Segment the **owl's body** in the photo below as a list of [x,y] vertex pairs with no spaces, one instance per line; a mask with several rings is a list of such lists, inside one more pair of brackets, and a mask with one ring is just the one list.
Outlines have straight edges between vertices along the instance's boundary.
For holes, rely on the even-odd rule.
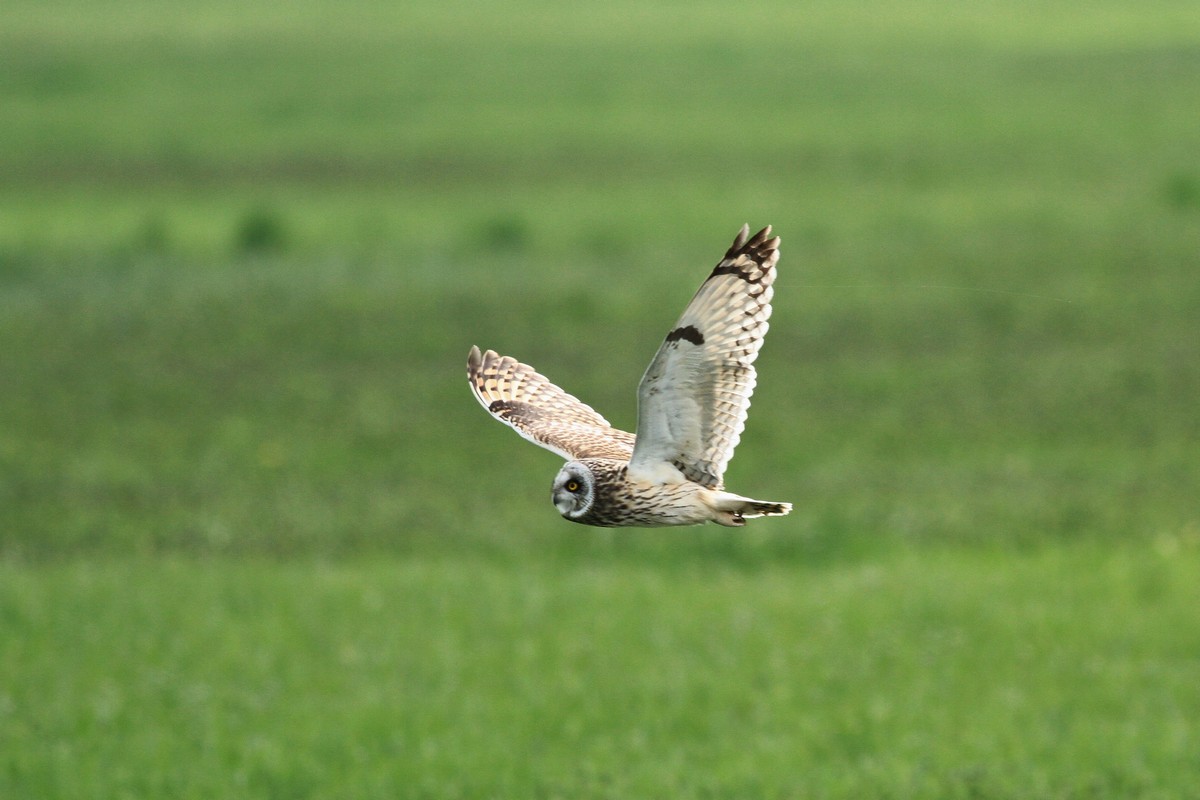
[[528,439],[569,459],[556,477],[551,493],[555,506],[567,520],[601,527],[653,527],[691,525],[710,521],[729,526],[743,526],[747,517],[788,514],[791,504],[757,501],[724,491],[723,475],[743,428],[756,379],[753,364],[768,326],[779,241],[767,227],[751,238],[745,225],[722,261],[716,266],[660,347],[640,383],[637,435],[615,429],[598,413],[517,360],[473,347],[468,359],[468,377],[473,392],[488,411]]
[[[744,517],[771,514],[786,514],[790,507],[785,504],[764,503],[706,487],[676,475],[662,482],[629,476],[629,462],[611,459],[586,459],[566,464],[556,479],[552,494],[561,513],[571,521],[601,527],[661,527],[699,524],[710,521],[729,526],[744,525]],[[582,487],[571,493],[565,486],[573,480]],[[593,502],[594,497],[604,498],[601,502]],[[583,502],[576,502],[577,495]]]

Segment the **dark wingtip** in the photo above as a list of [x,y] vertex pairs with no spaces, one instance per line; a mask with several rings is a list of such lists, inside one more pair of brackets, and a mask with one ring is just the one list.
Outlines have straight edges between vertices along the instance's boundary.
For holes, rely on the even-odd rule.
[[[730,259],[735,258],[739,255],[745,253],[754,256],[761,254],[768,254],[779,249],[780,242],[780,236],[771,237],[772,226],[767,225],[752,236],[749,235],[749,224],[744,224],[726,254],[726,258]],[[756,261],[761,260],[756,257]]]
[[732,244],[729,251],[731,253],[739,251],[746,243],[749,237],[749,227],[748,223],[744,223],[741,227]]
[[779,257],[780,236],[771,236],[772,228],[769,224],[750,237],[748,233],[748,226],[744,225],[722,261],[716,267],[713,274],[743,274],[743,270],[737,266],[737,260],[744,257],[760,266],[765,274],[772,274]]

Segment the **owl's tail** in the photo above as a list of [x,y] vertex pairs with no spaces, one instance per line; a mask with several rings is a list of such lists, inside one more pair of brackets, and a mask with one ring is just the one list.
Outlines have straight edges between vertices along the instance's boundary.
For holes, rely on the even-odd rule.
[[740,527],[746,524],[746,518],[765,516],[783,516],[791,512],[793,506],[789,503],[783,503],[754,500],[725,492],[719,492],[715,494],[713,506],[714,520],[719,524],[731,527]]
[[769,516],[783,516],[789,514],[793,506],[789,503],[783,503],[759,501],[751,501],[745,505],[748,510],[742,511],[742,516],[746,517]]

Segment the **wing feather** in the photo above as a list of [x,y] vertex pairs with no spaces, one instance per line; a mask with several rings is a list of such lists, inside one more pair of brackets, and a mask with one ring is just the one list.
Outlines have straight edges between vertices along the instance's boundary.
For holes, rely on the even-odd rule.
[[490,350],[481,353],[478,347],[471,347],[467,369],[470,386],[477,399],[496,418],[515,429],[521,436],[570,460],[586,458],[606,458],[628,460],[634,449],[634,435],[612,427],[600,414],[551,382],[528,365]]
[[748,226],[743,226],[727,253],[704,282],[666,338],[642,378],[638,393],[638,426],[629,471],[650,479],[662,479],[680,473],[686,478],[711,488],[723,488],[723,475],[743,430],[757,376],[753,366],[768,328],[780,239],[771,235],[770,225],[750,238]]

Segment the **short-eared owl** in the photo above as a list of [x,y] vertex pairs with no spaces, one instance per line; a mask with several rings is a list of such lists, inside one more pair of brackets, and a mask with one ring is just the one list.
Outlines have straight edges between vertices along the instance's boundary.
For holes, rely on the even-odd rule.
[[767,226],[752,237],[744,225],[726,254],[699,289],[649,365],[639,385],[637,435],[613,428],[599,413],[518,360],[471,347],[467,368],[470,385],[479,402],[493,415],[513,428],[522,436],[568,459],[554,480],[551,499],[567,520],[597,526],[675,526],[713,521],[726,526],[743,526],[747,517],[788,514],[792,505],[754,500],[724,491],[723,474],[739,441],[756,380],[754,363],[768,327],[780,241]]

